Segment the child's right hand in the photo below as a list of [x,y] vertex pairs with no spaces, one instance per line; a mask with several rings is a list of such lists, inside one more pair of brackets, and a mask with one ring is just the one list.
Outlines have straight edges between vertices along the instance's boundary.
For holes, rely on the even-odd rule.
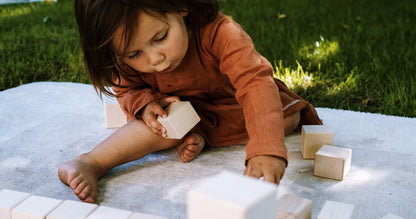
[[142,113],[142,118],[145,123],[149,128],[151,131],[163,137],[166,137],[166,129],[161,125],[157,119],[158,114],[160,117],[165,118],[167,115],[163,108],[170,104],[170,103],[180,101],[179,97],[175,96],[171,96],[169,97],[163,97],[159,99],[155,100],[154,100],[148,104],[147,105],[144,109]]

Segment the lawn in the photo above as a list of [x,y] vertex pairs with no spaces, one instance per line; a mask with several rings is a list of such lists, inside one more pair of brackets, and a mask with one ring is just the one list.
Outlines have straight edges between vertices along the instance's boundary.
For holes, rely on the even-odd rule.
[[[380,0],[376,1],[328,0],[290,0],[286,1],[266,0],[259,1],[247,0],[221,0],[222,11],[241,24],[252,37],[258,51],[266,57],[275,67],[276,76],[284,81],[296,92],[316,106],[411,117],[416,117],[416,45],[413,41],[416,37],[416,1],[398,0],[394,1]],[[0,90],[35,81],[67,81],[88,83],[88,78],[85,74],[74,15],[72,0],[60,0],[56,3],[36,3],[0,6]]]

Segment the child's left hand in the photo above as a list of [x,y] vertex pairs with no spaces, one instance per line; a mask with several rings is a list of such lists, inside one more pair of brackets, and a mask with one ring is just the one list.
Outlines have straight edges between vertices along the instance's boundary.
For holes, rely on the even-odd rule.
[[248,160],[247,166],[244,172],[244,176],[245,175],[257,178],[264,177],[264,181],[270,182],[279,185],[281,179],[285,171],[286,165],[285,161],[281,158],[272,156],[263,155],[261,156],[256,156]]

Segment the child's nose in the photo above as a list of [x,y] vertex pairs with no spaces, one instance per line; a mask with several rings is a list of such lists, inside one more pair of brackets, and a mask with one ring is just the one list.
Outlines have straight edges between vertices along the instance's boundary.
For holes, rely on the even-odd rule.
[[148,60],[149,58],[149,62],[152,66],[156,66],[162,63],[165,58],[166,57],[162,54],[164,53],[154,52],[150,54],[149,55]]

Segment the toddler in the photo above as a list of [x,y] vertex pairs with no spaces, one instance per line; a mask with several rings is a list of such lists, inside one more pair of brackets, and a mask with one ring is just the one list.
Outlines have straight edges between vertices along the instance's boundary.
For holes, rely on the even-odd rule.
[[[117,166],[143,157],[151,153],[169,148],[176,147],[180,158],[184,163],[194,159],[206,145],[215,146],[246,144],[245,175],[258,178],[263,177],[265,181],[279,184],[288,163],[284,137],[302,124],[322,124],[313,106],[289,90],[283,83],[273,77],[273,69],[270,63],[256,51],[252,41],[242,27],[219,11],[219,3],[215,0],[76,0],[76,15],[86,67],[92,83],[100,95],[113,95],[107,86],[111,85],[120,104],[128,118],[129,122],[90,151],[60,165],[58,172],[61,181],[70,187],[79,198],[86,202],[96,202],[97,182],[106,172]],[[200,123],[181,140],[165,139],[166,129],[156,120],[157,116],[166,117],[164,107],[173,102],[181,100],[190,101],[201,118]]]

